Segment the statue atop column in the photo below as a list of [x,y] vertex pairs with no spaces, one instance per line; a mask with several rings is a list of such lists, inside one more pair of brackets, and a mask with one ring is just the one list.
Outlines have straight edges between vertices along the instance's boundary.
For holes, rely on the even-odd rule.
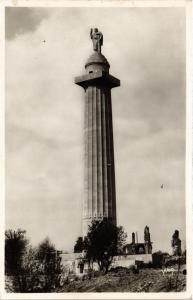
[[101,47],[103,44],[103,35],[99,30],[98,32],[98,28],[91,28],[90,32],[90,36],[92,40],[93,44],[93,50],[99,52],[97,53],[101,53]]

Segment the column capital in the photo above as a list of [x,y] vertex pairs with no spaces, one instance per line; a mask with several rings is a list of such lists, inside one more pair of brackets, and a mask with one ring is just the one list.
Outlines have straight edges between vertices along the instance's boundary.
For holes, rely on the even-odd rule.
[[86,88],[89,86],[101,86],[112,88],[120,86],[120,80],[115,77],[111,75],[106,72],[100,70],[95,72],[87,74],[81,76],[75,77],[75,84],[76,84],[84,88]]

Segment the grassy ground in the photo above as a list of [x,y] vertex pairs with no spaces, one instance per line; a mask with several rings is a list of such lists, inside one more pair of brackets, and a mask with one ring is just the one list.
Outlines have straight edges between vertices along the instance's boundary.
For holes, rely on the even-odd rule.
[[138,274],[134,274],[131,272],[125,271],[111,272],[105,275],[101,275],[97,277],[89,279],[81,280],[83,279],[77,279],[65,285],[61,288],[56,291],[58,292],[176,292],[185,291],[186,285],[186,275],[184,275],[180,272],[177,283],[176,285],[176,276],[168,275],[164,276],[161,269],[141,269]]

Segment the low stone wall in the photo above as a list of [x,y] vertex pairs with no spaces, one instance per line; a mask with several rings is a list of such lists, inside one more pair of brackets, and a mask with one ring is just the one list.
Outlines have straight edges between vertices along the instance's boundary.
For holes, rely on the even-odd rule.
[[81,253],[70,253],[68,254],[61,254],[61,262],[64,268],[65,275],[66,274],[73,273],[78,274],[80,272],[79,267],[79,262],[81,257]]
[[116,256],[113,258],[112,267],[130,267],[130,266],[135,264],[137,260],[145,263],[149,263],[152,262],[152,255],[150,254],[138,254],[136,255],[126,255]]
[[[123,255],[115,256],[112,263],[111,268],[118,267],[125,267],[127,268],[131,266],[136,264],[136,261],[140,261],[146,263],[152,262],[152,255],[150,254],[139,254],[135,255]],[[62,259],[62,263],[64,267],[64,270],[66,274],[72,273],[76,274],[80,274],[80,268],[79,263],[82,255],[81,253],[75,254],[77,253],[71,253],[69,254],[63,254],[61,255]],[[88,271],[88,267],[86,263],[84,266],[83,273],[87,273]],[[98,264],[94,262],[93,267],[94,270],[98,270]]]
[[114,259],[116,261],[129,260],[133,260],[144,261],[142,262],[146,263],[152,262],[152,254],[137,254],[133,255],[123,255],[115,256]]

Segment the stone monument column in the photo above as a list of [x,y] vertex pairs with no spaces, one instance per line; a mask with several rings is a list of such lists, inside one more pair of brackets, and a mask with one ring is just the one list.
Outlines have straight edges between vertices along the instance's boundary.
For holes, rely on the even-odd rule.
[[120,86],[120,81],[116,78],[109,74],[109,70],[110,66],[105,56],[101,54],[101,47],[103,43],[103,34],[96,29],[91,29],[90,36],[93,42],[93,52],[85,64],[86,74],[75,78],[75,83],[84,88],[85,94],[84,132],[85,140],[85,191],[83,207],[83,236],[87,235],[88,227],[94,219],[101,220],[105,218],[109,219],[112,223],[116,225],[116,201],[115,180],[114,157],[113,132],[111,98],[111,89]]

